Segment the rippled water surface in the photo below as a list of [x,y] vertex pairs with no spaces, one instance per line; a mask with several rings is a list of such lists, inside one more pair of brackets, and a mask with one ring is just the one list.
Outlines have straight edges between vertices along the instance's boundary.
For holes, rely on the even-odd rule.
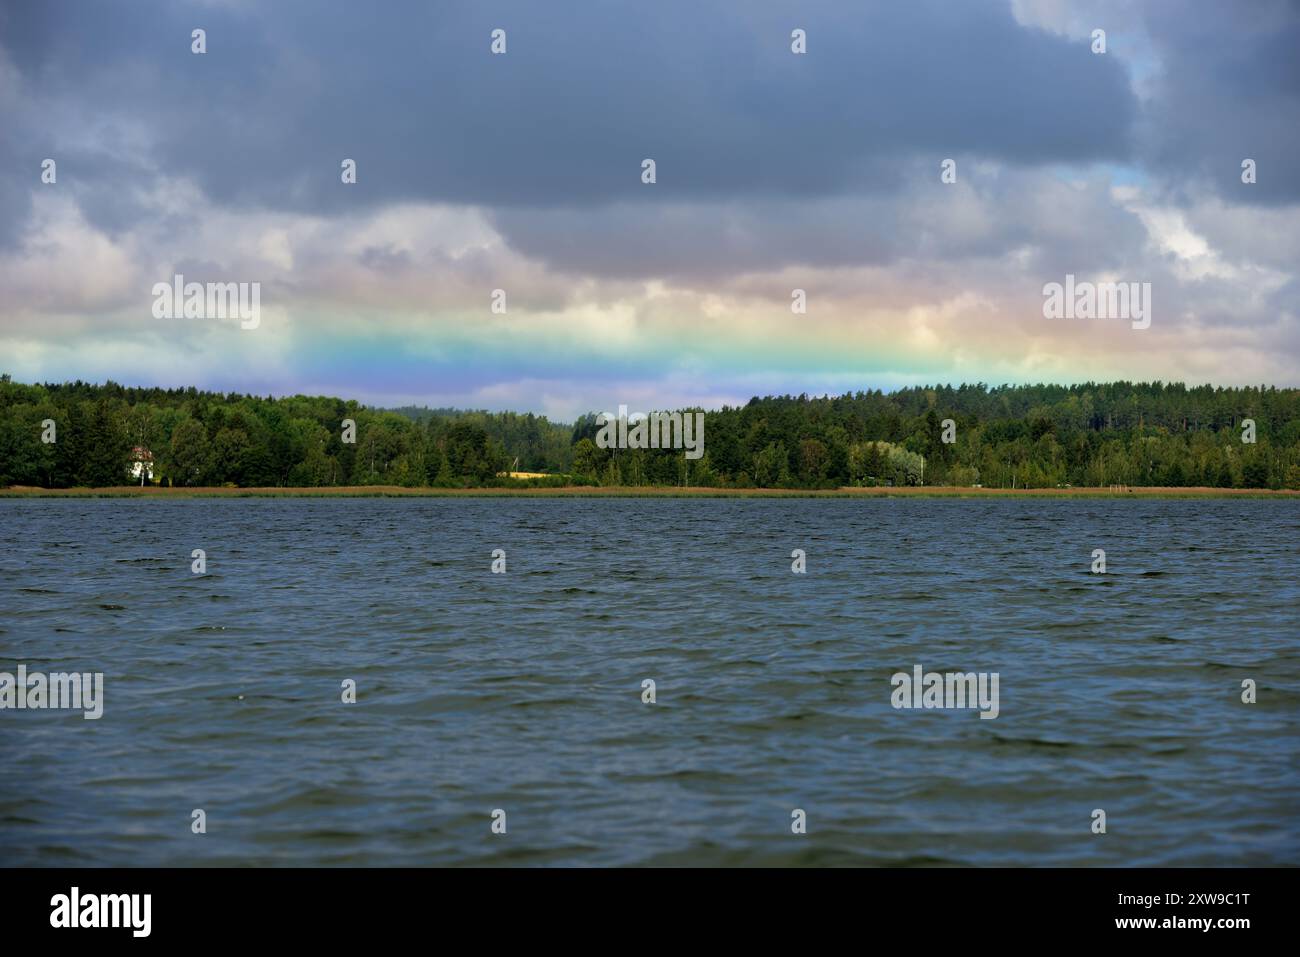
[[[1293,501],[508,499],[0,500],[0,671],[103,671],[104,717],[92,722],[71,711],[0,710],[0,863],[45,865],[340,864],[716,864],[1205,865],[1300,864],[1300,587],[1300,504]],[[892,709],[890,676],[918,664],[932,670],[999,673],[1001,713]],[[1092,549],[1106,549],[1108,574],[1091,574]],[[191,550],[206,550],[208,574],[191,574]],[[1093,808],[1107,811],[1107,834],[1090,834]],[[793,808],[807,811],[807,835],[791,834]],[[192,809],[207,811],[207,834],[191,834]],[[791,574],[794,548],[807,550],[807,575]],[[340,683],[355,678],[358,703],[341,703]],[[1258,683],[1258,704],[1240,702],[1245,678]],[[507,834],[490,833],[494,808],[506,810]],[[507,551],[507,573],[490,573],[495,548]],[[645,678],[657,682],[657,704],[641,703]]]

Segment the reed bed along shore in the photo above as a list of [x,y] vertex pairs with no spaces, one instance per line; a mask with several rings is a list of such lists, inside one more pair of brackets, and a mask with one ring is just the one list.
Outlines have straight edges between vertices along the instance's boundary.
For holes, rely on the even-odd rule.
[[236,487],[149,487],[131,486],[53,489],[17,486],[0,490],[0,498],[130,498],[153,499],[275,497],[503,497],[682,498],[855,498],[912,497],[975,498],[1007,497],[1096,498],[1300,498],[1300,490],[1245,489],[1201,487],[1091,487],[1012,489],[942,486],[844,488],[816,490],[796,489],[751,489],[655,486],[623,487],[570,486],[554,487],[411,488],[396,486],[283,487],[242,488]]

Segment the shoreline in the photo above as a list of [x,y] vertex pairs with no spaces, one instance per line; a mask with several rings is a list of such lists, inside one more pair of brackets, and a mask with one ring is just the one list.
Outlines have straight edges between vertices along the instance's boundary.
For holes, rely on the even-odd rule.
[[1300,498],[1300,490],[1244,489],[1200,487],[1158,487],[1005,489],[944,486],[842,488],[818,490],[790,489],[732,489],[658,486],[622,487],[567,486],[554,488],[410,488],[395,486],[265,487],[236,488],[218,487],[171,488],[131,486],[57,489],[16,486],[0,489],[0,498],[129,498],[152,499],[216,498],[444,498],[448,497],[603,498],[994,498],[1006,497],[1057,498]]

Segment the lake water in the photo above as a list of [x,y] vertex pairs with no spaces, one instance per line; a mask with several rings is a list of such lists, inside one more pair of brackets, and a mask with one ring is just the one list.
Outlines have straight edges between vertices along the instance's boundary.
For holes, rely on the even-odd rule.
[[[53,710],[0,710],[0,861],[7,865],[669,865],[1300,865],[1300,503],[1289,501],[826,499],[458,499],[0,500],[0,670],[104,672],[103,717]],[[999,673],[1000,713],[892,708],[891,674],[924,670]],[[206,550],[207,575],[191,573],[192,549]],[[806,550],[807,574],[791,573],[792,549]],[[191,834],[192,810],[206,811],[207,834]],[[1258,703],[1241,702],[1243,679],[1256,681]],[[806,812],[807,834],[792,834],[792,810]],[[357,681],[357,703],[341,702],[343,680]],[[1091,573],[1095,548],[1106,550],[1107,573]],[[506,834],[491,833],[493,809],[506,812]],[[1094,808],[1106,811],[1106,834],[1092,834]],[[642,680],[656,681],[656,703],[642,703]],[[506,550],[506,573],[490,572],[496,548]]]

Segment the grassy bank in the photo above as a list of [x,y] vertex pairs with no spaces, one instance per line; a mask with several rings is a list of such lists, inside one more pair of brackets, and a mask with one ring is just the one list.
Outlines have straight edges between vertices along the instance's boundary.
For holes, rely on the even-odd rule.
[[58,489],[14,486],[0,491],[0,498],[130,498],[155,499],[278,497],[416,497],[471,497],[712,498],[850,498],[911,497],[976,498],[1007,497],[1076,498],[1300,498],[1300,490],[1243,489],[1198,487],[1160,487],[1010,489],[940,486],[928,487],[887,487],[814,490],[758,489],[729,489],[661,486],[621,487],[568,486],[557,488],[477,488],[461,489],[376,486],[230,488],[222,487],[166,488],[130,486]]

